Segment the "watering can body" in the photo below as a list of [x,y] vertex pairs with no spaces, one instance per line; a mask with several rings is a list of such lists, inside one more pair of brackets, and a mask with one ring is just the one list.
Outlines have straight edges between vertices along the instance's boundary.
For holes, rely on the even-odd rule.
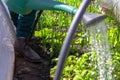
[[31,12],[33,9],[36,10],[60,10],[64,11],[68,13],[75,14],[77,10],[77,9],[69,5],[65,4],[61,2],[50,0],[4,0],[7,5],[8,5],[9,9],[17,13],[23,14],[27,14]]
[[29,0],[4,0],[5,2],[8,6],[10,10],[17,13],[26,14],[30,13],[32,10],[32,9],[27,8],[26,5],[27,4]]

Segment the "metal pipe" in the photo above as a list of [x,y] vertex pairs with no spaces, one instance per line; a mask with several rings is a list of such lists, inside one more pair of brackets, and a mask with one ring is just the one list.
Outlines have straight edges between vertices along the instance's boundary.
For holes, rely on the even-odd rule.
[[13,25],[8,12],[6,11],[8,11],[6,6],[5,5],[2,1],[3,0],[0,0],[0,80],[13,80],[14,64],[15,60],[14,45],[16,37],[15,34],[14,25]]
[[83,0],[83,1],[78,10],[75,16],[74,17],[73,21],[72,22],[68,31],[68,33],[66,37],[60,52],[58,64],[57,62],[57,69],[55,73],[55,78],[52,80],[60,80],[64,66],[66,59],[67,58],[70,45],[74,36],[74,34],[80,21],[82,18],[86,10],[86,9],[92,0]]

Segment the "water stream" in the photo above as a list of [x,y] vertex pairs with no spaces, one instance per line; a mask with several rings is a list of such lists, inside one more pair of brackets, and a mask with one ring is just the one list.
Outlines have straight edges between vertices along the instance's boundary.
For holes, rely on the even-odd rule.
[[87,28],[88,31],[90,36],[89,35],[91,48],[92,51],[90,52],[95,52],[97,57],[97,65],[96,65],[98,70],[99,78],[101,80],[113,80],[112,73],[113,69],[112,64],[112,58],[110,50],[109,41],[108,42],[107,28],[105,24],[105,21],[104,20],[96,24],[92,25]]

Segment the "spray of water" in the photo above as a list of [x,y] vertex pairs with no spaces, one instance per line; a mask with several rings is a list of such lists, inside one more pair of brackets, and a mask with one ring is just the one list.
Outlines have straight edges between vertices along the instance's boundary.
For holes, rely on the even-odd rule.
[[108,41],[107,28],[105,24],[105,21],[102,21],[98,23],[93,25],[89,25],[89,27],[87,29],[89,33],[90,37],[89,35],[91,47],[92,52],[96,52],[97,60],[97,64],[98,72],[100,73],[98,73],[100,77],[100,80],[113,80],[112,77],[112,73],[113,69],[112,64],[112,59],[110,49],[109,43]]

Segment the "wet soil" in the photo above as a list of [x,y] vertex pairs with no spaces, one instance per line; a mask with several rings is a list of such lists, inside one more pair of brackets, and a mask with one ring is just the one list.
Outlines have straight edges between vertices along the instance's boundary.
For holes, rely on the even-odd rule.
[[53,80],[51,79],[50,78],[50,66],[46,65],[42,63],[32,63],[28,61],[22,57],[20,56],[16,56],[15,65],[14,75],[14,79],[12,80]]
[[24,58],[25,57],[18,55],[20,54],[16,52],[15,55],[15,64],[14,75],[14,79],[12,80],[52,80],[50,77],[50,64],[51,60],[50,62],[51,58],[50,60],[49,48],[44,48],[39,42],[38,44],[39,40],[40,39],[36,40],[38,39],[34,39],[29,42],[29,46],[31,46],[31,48],[39,54],[42,60],[42,62],[38,63],[34,63],[30,62]]

